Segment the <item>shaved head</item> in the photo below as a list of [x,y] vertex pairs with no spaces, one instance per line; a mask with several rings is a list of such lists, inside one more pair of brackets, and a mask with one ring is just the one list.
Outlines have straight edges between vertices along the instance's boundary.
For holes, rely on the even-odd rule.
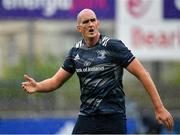
[[85,17],[90,16],[88,15],[93,15],[96,19],[96,15],[94,11],[90,9],[84,9],[82,10],[81,10],[77,16],[77,25],[79,25],[80,24],[82,19]]
[[81,10],[77,16],[77,27],[76,25],[77,31],[81,33],[85,41],[88,45],[88,46],[92,46],[96,44],[99,39],[100,35],[99,30],[100,25],[99,20],[98,21],[96,15],[94,11],[90,9],[84,9],[82,10]]

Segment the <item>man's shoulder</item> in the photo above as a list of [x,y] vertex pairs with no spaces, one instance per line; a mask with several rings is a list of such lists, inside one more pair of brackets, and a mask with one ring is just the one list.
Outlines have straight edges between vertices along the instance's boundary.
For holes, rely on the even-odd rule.
[[110,37],[105,35],[101,35],[101,45],[103,46],[107,46],[107,45],[110,39],[111,41],[111,38]]
[[83,45],[83,40],[78,40],[80,41],[77,41],[73,47],[74,48],[81,48]]
[[124,44],[121,40],[113,38],[111,38],[108,43],[110,45],[120,45]]
[[126,47],[125,46],[125,44],[120,40],[116,38],[111,38],[107,36],[104,36],[104,40],[105,39],[103,44],[105,44],[103,45],[110,49],[114,49],[113,48],[115,49],[118,48],[118,49]]
[[69,52],[71,54],[75,54],[73,53],[77,52],[78,49],[82,47],[83,43],[83,42],[84,41],[80,40],[74,44],[70,49]]

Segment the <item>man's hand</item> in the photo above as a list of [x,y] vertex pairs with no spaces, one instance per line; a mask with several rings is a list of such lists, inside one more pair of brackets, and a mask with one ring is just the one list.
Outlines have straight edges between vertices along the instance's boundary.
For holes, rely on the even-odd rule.
[[37,82],[32,78],[27,75],[24,75],[24,80],[25,78],[26,82],[22,82],[21,87],[27,92],[31,94],[32,93],[36,92],[37,90]]
[[169,131],[172,131],[173,129],[174,122],[173,118],[169,112],[164,108],[161,109],[156,111],[155,113],[157,121],[161,124],[166,126]]

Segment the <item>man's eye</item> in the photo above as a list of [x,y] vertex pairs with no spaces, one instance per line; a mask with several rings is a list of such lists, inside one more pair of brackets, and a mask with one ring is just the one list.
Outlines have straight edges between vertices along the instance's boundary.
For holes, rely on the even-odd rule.
[[89,21],[94,22],[96,21],[96,19],[92,19]]

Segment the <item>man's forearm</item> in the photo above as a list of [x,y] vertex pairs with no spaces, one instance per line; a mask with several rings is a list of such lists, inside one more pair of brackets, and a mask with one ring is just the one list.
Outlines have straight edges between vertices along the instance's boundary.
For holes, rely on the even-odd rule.
[[156,110],[158,110],[162,108],[163,108],[163,104],[157,90],[155,85],[150,76],[148,72],[145,71],[143,75],[139,76],[138,78],[142,83],[144,87],[150,96],[154,106]]
[[55,90],[59,87],[61,86],[57,85],[57,83],[55,82],[56,81],[51,78],[45,80],[44,81],[38,82],[37,83],[37,91],[35,92],[50,92]]
[[61,68],[60,68],[56,74],[52,77],[43,81],[39,82],[37,82],[37,92],[50,92],[54,90],[55,90],[63,85],[72,75],[72,74],[68,72]]

